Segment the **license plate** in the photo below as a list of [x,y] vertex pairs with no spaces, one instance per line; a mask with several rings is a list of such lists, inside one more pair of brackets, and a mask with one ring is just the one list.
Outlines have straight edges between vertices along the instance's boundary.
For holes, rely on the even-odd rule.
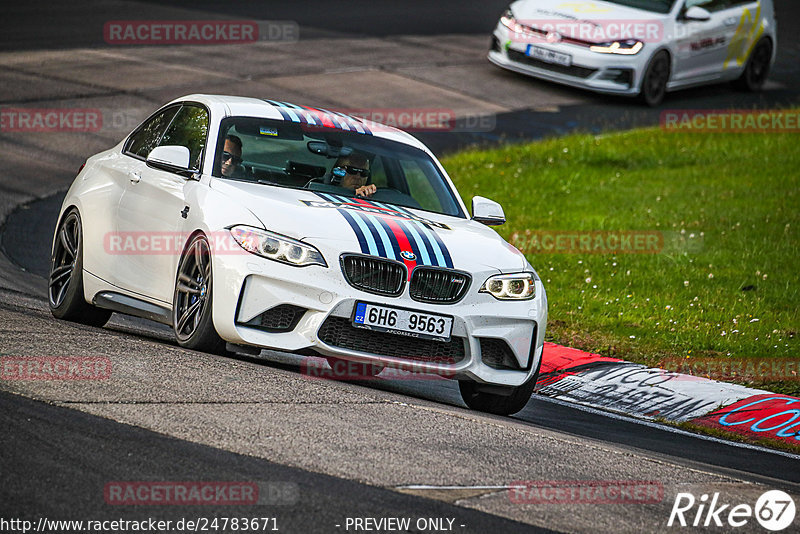
[[571,66],[572,62],[572,57],[571,55],[558,52],[545,48],[532,45],[528,45],[526,52],[527,56],[546,62],[566,66]]
[[354,311],[352,321],[354,326],[404,336],[442,341],[449,341],[452,329],[452,317],[393,307],[381,306],[363,302],[357,302]]

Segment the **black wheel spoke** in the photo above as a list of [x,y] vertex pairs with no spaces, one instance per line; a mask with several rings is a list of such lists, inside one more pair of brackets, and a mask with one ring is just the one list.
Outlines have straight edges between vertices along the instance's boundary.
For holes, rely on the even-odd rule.
[[67,264],[69,265],[64,265],[53,270],[50,277],[50,285],[51,287],[61,282],[64,278],[68,278],[71,274],[74,266],[74,264]]
[[62,284],[57,294],[55,301],[56,305],[60,305],[63,301],[68,285],[68,283],[63,283],[65,284]]
[[68,236],[67,230],[65,225],[62,229],[59,236],[60,240],[63,246],[64,251],[68,254],[73,258],[75,257],[76,253],[75,247],[73,245]]
[[67,216],[58,229],[51,260],[50,274],[48,280],[48,289],[51,306],[57,308],[63,304],[72,281],[80,247],[80,225],[77,215],[72,214]]
[[[183,332],[185,328],[188,321],[194,317],[194,315],[200,316],[198,312],[204,300],[200,299],[193,304],[188,307],[182,314],[178,322],[177,330],[180,332]],[[196,326],[196,324],[193,324],[193,330]]]

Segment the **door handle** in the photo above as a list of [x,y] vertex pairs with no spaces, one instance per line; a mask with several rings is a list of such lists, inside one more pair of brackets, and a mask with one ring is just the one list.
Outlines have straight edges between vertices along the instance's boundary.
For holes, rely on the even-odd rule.
[[135,184],[139,182],[141,179],[141,175],[139,172],[133,171],[128,173],[128,176],[130,180],[130,182]]

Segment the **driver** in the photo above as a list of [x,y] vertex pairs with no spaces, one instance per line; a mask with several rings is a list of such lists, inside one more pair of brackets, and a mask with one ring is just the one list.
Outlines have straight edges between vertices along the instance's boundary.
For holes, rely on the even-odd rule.
[[331,171],[332,177],[332,183],[354,191],[356,196],[370,197],[376,192],[377,188],[375,184],[366,184],[370,174],[368,157],[358,152],[353,152],[348,155],[339,157],[336,162]]
[[222,176],[230,178],[238,178],[244,175],[241,165],[242,161],[242,141],[238,136],[232,135],[227,135],[225,139],[221,164],[221,172]]

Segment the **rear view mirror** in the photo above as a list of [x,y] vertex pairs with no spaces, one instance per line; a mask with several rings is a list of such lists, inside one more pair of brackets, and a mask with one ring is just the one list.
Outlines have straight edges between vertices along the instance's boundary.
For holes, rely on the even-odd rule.
[[185,171],[189,170],[190,153],[188,148],[181,146],[167,145],[165,146],[159,146],[153,149],[148,156],[146,161],[147,165],[153,167],[172,172]]
[[310,141],[307,145],[309,151],[318,155],[323,155],[327,158],[337,158],[341,156],[346,156],[352,153],[352,148],[343,146],[338,146],[332,145],[324,141]]
[[474,196],[472,200],[472,209],[473,215],[472,219],[488,226],[495,226],[504,224],[506,221],[502,206],[498,203],[486,198],[478,196]]

